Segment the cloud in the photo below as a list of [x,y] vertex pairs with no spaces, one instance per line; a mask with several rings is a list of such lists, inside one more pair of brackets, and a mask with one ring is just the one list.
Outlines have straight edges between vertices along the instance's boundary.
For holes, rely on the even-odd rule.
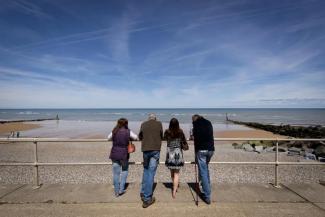
[[43,19],[53,19],[53,17],[49,14],[45,12],[44,11],[40,6],[36,4],[31,1],[23,0],[16,0],[12,1],[12,3],[15,7],[18,10],[28,15],[36,16],[37,17]]
[[[212,6],[208,8],[202,3],[199,11],[185,5],[184,12],[173,13],[177,8],[170,8],[163,2],[149,13],[143,11],[141,5],[123,5],[123,9],[117,8],[113,16],[97,15],[108,19],[104,28],[94,24],[98,21],[94,18],[92,26],[83,26],[71,21],[63,27],[48,34],[46,39],[20,46],[15,46],[22,43],[5,44],[0,50],[0,99],[5,107],[168,107],[250,107],[323,106],[325,74],[322,59],[325,57],[321,35],[325,32],[312,26],[321,26],[322,17],[300,13],[304,4],[290,4],[261,7],[238,0],[233,4]],[[274,14],[284,15],[280,20]],[[67,28],[77,24],[78,28]],[[43,10],[40,6],[38,9],[29,6],[35,10]],[[41,27],[38,33],[45,33]],[[313,21],[320,21],[313,25]]]

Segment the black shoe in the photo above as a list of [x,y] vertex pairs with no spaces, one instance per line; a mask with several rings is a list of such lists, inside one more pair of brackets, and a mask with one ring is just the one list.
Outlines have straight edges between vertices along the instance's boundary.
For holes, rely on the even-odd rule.
[[148,201],[144,201],[142,206],[143,208],[147,208],[148,207],[154,203],[155,203],[155,197],[153,197]]
[[208,198],[203,197],[202,199],[206,204],[210,205],[211,204],[211,200]]
[[140,196],[143,203],[144,201],[144,194],[142,193],[140,193]]
[[125,190],[121,192],[119,192],[119,196],[121,196],[126,193],[126,190]]

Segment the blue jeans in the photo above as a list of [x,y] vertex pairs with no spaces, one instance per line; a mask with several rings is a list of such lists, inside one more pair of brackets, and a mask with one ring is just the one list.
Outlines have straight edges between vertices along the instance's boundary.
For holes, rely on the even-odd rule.
[[143,152],[143,165],[144,169],[143,173],[142,182],[141,193],[143,194],[145,202],[151,200],[153,193],[153,187],[154,179],[159,162],[160,155],[160,151],[147,151]]
[[214,151],[202,150],[200,150],[196,152],[196,161],[198,166],[199,174],[199,179],[201,183],[203,196],[204,197],[210,200],[211,192],[210,178],[208,165],[210,161],[210,160],[214,153]]
[[115,194],[117,195],[123,193],[125,189],[125,184],[127,179],[128,173],[128,161],[126,165],[122,165],[120,161],[113,161],[113,179]]

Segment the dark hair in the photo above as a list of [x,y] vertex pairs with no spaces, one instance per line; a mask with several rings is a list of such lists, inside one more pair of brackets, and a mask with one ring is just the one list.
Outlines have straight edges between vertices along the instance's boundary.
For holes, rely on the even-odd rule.
[[171,138],[175,138],[180,137],[180,136],[182,132],[182,131],[179,126],[179,122],[176,118],[172,118],[170,121],[169,126],[169,133],[171,137]]
[[114,134],[116,134],[119,129],[123,127],[127,129],[128,129],[128,120],[125,118],[120,118],[117,122],[117,123],[112,132],[114,136]]
[[195,122],[197,120],[202,118],[203,117],[197,114],[194,114],[192,117],[192,122]]

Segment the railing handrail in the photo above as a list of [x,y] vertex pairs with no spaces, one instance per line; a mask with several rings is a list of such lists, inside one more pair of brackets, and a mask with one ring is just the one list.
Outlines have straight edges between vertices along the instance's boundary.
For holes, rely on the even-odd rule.
[[[39,180],[39,175],[38,166],[71,166],[94,165],[112,165],[112,162],[66,162],[68,163],[60,162],[38,162],[38,142],[112,142],[107,139],[77,139],[55,138],[0,138],[0,142],[34,142],[34,162],[10,163],[12,162],[0,162],[0,166],[34,166],[34,181],[36,186],[40,187]],[[214,138],[214,141],[276,141],[275,160],[271,162],[230,162],[214,161],[209,163],[213,164],[217,164],[240,165],[275,165],[275,173],[274,186],[279,187],[278,177],[279,175],[279,165],[318,165],[325,166],[325,163],[317,162],[280,162],[279,159],[278,152],[279,141],[325,141],[325,138],[321,138],[317,139],[311,138],[300,139],[294,138]],[[141,165],[143,162],[130,162],[130,164]],[[195,161],[188,161],[184,164],[195,164]],[[164,164],[164,162],[159,162],[160,164]]]
[[[0,142],[111,142],[111,140],[105,139],[79,139],[59,138],[40,138],[36,137],[38,138],[0,138]],[[257,137],[251,138],[246,137],[244,138],[214,138],[214,141],[325,141],[325,138],[255,138]],[[189,140],[187,141],[191,141],[193,140]]]

